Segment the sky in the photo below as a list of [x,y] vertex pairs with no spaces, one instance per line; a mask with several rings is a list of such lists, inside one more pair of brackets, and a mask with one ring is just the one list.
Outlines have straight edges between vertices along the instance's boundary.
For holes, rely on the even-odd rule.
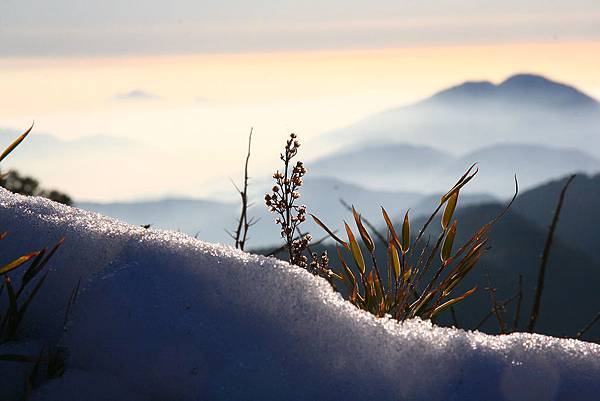
[[[600,99],[600,2],[595,1],[398,1],[248,1],[230,0],[215,2],[184,0],[159,1],[1,0],[0,13],[0,128],[19,130],[36,120],[36,131],[67,140],[102,135],[130,139],[144,149],[145,158],[115,161],[101,167],[93,164],[69,173],[69,166],[53,169],[31,168],[46,184],[61,188],[80,200],[106,200],[148,198],[169,195],[194,196],[218,196],[231,190],[228,177],[239,178],[249,127],[254,127],[254,175],[266,175],[277,163],[278,149],[288,132],[297,132],[305,142],[303,158],[311,159],[327,151],[318,139],[324,132],[345,126],[378,111],[418,101],[443,88],[468,80],[500,81],[517,72],[534,72],[574,85]],[[124,172],[137,185],[122,185],[117,192],[111,182],[117,172]],[[142,167],[152,163],[152,174]],[[75,179],[78,174],[94,179]]]

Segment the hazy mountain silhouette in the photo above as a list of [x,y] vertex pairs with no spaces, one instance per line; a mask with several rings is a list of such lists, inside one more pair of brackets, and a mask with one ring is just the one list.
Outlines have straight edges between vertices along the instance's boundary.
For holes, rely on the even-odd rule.
[[468,185],[469,192],[493,194],[498,197],[510,197],[514,189],[514,174],[518,177],[520,188],[524,190],[573,172],[592,173],[600,171],[600,159],[594,157],[585,152],[571,148],[557,148],[534,144],[522,144],[512,143],[491,145],[457,157],[430,147],[396,143],[391,142],[378,145],[367,145],[337,152],[308,163],[311,175],[332,177],[375,190],[403,190],[434,193],[446,191],[473,163],[479,163],[479,176]]
[[[231,239],[225,230],[232,230],[239,215],[240,204],[236,202],[223,202],[205,199],[156,199],[158,200],[108,203],[97,203],[81,202],[76,204],[77,207],[109,216],[137,225],[152,224],[154,228],[178,230],[211,242],[231,243]],[[300,203],[308,205],[308,211],[320,217],[334,228],[342,229],[344,220],[348,221],[352,220],[352,214],[340,203],[341,199],[357,208],[364,217],[376,223],[382,221],[380,207],[384,206],[391,213],[399,213],[410,208],[413,216],[429,212],[434,208],[439,195],[427,196],[418,193],[397,191],[375,191],[331,178],[318,178],[307,179],[301,191]],[[249,200],[254,204],[249,210],[249,215],[259,220],[251,229],[249,246],[253,248],[274,246],[280,243],[279,231],[274,223],[275,216],[269,213],[263,203],[262,196],[256,195]],[[486,195],[473,194],[464,196],[464,204],[478,203],[494,199]],[[316,236],[321,236],[321,230],[309,218],[302,228]],[[264,188],[263,193],[269,189]]]
[[435,176],[454,156],[430,147],[396,143],[384,143],[377,145],[360,145],[325,156],[307,163],[311,176],[321,176],[332,177],[369,188],[393,190],[404,190],[424,192],[423,184],[433,180]]
[[497,85],[487,81],[469,82],[441,91],[429,98],[412,105],[388,110],[365,119],[353,125],[327,134],[327,138],[344,143],[368,140],[372,143],[391,140],[429,146],[458,154],[501,142],[526,143],[569,147],[589,152],[600,158],[600,105],[596,100],[573,87],[537,75],[518,74]]
[[236,216],[236,204],[200,199],[166,198],[166,199],[142,201],[103,203],[97,203],[81,202],[76,204],[77,207],[122,220],[131,224],[142,225],[150,224],[154,228],[177,230],[193,235],[197,234],[200,238],[215,236],[224,237],[223,229],[233,224],[224,225],[225,222],[233,222]]
[[597,101],[574,87],[565,84],[552,81],[542,76],[531,74],[518,74],[510,77],[497,86],[488,81],[470,81],[441,91],[421,104],[434,103],[447,105],[453,103],[479,107],[483,103],[516,103],[520,106],[527,106],[537,108],[576,108],[589,109],[597,111],[599,106]]
[[[232,230],[239,215],[240,202],[224,202],[205,199],[156,199],[158,200],[108,203],[77,203],[78,207],[120,219],[132,224],[151,224],[156,228],[179,230],[192,235],[198,234],[201,239],[214,242],[231,243],[231,239],[225,230]],[[309,212],[322,216],[329,221],[340,223],[350,215],[340,202],[340,198],[355,205],[368,217],[379,212],[379,206],[408,208],[418,202],[422,195],[408,192],[372,191],[331,178],[314,178],[306,181],[301,191],[302,195],[300,202],[308,205]],[[263,203],[263,195],[255,195],[250,200],[253,204],[249,210],[249,215],[259,220],[251,229],[250,246],[271,246],[280,242],[279,232],[274,222],[275,216],[269,213]],[[309,221],[304,226],[307,231],[314,229],[313,222]],[[261,190],[253,190],[254,193],[263,194],[267,192],[268,188]]]
[[481,192],[490,192],[502,197],[509,197],[514,190],[514,175],[517,175],[519,186],[522,190],[528,189],[570,173],[594,173],[600,171],[600,160],[580,150],[564,148],[554,148],[541,145],[511,143],[513,144],[499,144],[476,150],[456,159],[441,170],[437,175],[438,179],[430,184],[435,187],[447,185],[448,180],[453,177],[459,177],[473,163],[478,162],[479,173],[475,180],[470,184],[471,189]]

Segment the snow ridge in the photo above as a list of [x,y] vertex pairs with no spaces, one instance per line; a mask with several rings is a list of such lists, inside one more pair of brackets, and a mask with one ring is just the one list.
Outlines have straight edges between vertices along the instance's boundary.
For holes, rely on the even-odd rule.
[[[600,346],[580,341],[525,334],[498,336],[437,327],[415,318],[402,324],[389,319],[378,319],[344,301],[326,282],[284,262],[241,252],[227,246],[210,244],[179,233],[133,227],[113,219],[61,205],[39,198],[25,198],[0,189],[0,229],[11,233],[0,245],[3,256],[50,245],[64,235],[67,241],[56,258],[44,292],[32,307],[24,334],[36,340],[59,340],[70,350],[69,369],[63,378],[49,382],[31,397],[35,400],[317,400],[523,400],[528,399],[593,400],[600,390]],[[67,328],[63,333],[61,316],[69,293],[80,276],[84,287]]]

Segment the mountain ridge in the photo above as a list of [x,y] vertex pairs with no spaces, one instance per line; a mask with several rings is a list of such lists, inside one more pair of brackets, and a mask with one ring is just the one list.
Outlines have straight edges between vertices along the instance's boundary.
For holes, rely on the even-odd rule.
[[423,102],[432,102],[466,100],[475,100],[479,101],[496,96],[503,100],[522,102],[524,100],[532,105],[543,103],[544,106],[560,107],[571,106],[597,107],[599,104],[597,100],[574,87],[564,83],[552,80],[541,75],[526,73],[518,73],[510,76],[497,85],[489,81],[466,81],[460,84],[437,92]]
[[502,141],[545,145],[550,143],[558,147],[573,147],[590,153],[600,158],[600,103],[594,98],[572,86],[534,74],[517,74],[509,77],[497,85],[487,81],[470,81],[442,90],[423,100],[406,106],[391,108],[367,117],[349,126],[326,133],[322,138],[343,146],[355,144],[367,140],[372,143],[387,141],[403,142],[434,147],[455,154],[464,153]]

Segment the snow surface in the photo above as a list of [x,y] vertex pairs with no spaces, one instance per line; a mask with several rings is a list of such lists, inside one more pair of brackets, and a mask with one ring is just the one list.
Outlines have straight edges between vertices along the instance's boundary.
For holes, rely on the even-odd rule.
[[[38,341],[59,341],[70,350],[67,373],[60,379],[49,381],[30,397],[35,401],[183,400],[594,400],[600,392],[600,346],[579,341],[524,334],[497,336],[438,327],[417,319],[402,324],[386,319],[377,319],[345,302],[326,282],[284,262],[240,252],[228,246],[210,244],[179,233],[145,229],[41,199],[20,197],[0,189],[0,231],[8,230],[11,236],[0,243],[2,258],[53,243],[64,235],[67,241],[52,263],[53,273],[31,311],[22,336]],[[80,276],[83,288],[65,332],[62,328],[65,302]],[[9,366],[0,362],[0,372],[7,371]]]

